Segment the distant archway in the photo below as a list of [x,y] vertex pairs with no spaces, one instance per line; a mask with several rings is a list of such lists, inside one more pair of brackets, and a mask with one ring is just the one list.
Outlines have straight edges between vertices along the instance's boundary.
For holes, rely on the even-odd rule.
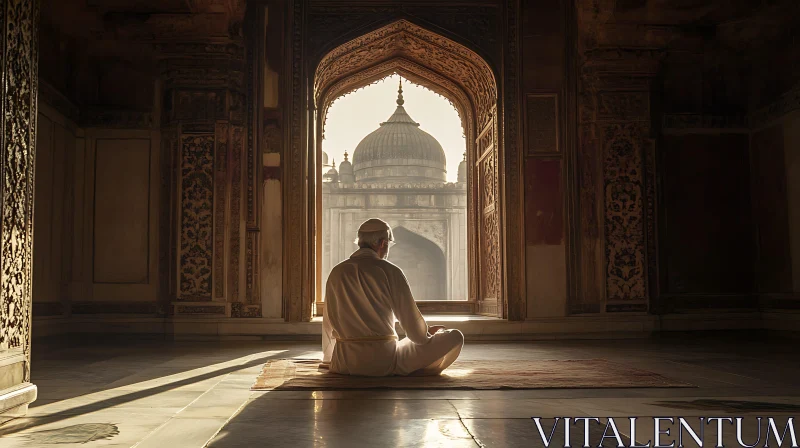
[[403,227],[398,227],[393,230],[396,243],[390,250],[389,260],[402,269],[408,280],[416,300],[447,300],[447,274],[446,257],[438,245],[424,237],[408,230]]

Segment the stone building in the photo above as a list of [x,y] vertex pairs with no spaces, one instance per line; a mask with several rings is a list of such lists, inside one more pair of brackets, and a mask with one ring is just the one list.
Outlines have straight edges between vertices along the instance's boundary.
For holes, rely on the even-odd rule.
[[[393,223],[443,250],[455,239],[466,242],[466,300],[441,308],[462,318],[467,337],[534,339],[551,335],[642,334],[682,330],[746,329],[749,336],[761,331],[797,330],[800,317],[800,5],[797,0],[540,0],[3,0],[0,18],[0,200],[0,419],[24,414],[37,395],[36,375],[31,376],[31,354],[47,347],[49,336],[68,344],[70,335],[90,333],[96,341],[118,332],[137,342],[140,337],[249,339],[320,334],[314,305],[322,299],[323,194],[357,202],[371,195],[381,205],[410,200],[422,210],[443,209],[437,201],[461,195],[463,187],[446,185],[435,154],[416,175],[429,186],[395,189],[393,176],[409,168],[370,155],[323,168],[322,135],[326,114],[336,98],[396,73],[451,100],[461,117],[466,138],[466,237],[427,237],[404,216]],[[75,397],[144,382],[144,376],[108,379],[132,370],[62,352],[64,362],[84,363],[74,375],[61,375],[64,364],[33,364],[33,371],[65,381],[79,378],[96,389],[78,387]],[[206,364],[187,366],[179,358],[148,378],[195,370],[192,382],[210,379]],[[193,434],[175,420],[146,423],[148,434],[165,424],[167,434]],[[31,425],[63,423],[67,406]],[[138,392],[106,399],[105,407],[145,397]],[[239,351],[212,359],[252,361],[243,344]],[[61,400],[64,391],[42,388],[42,402]],[[280,438],[289,434],[280,427],[263,426]],[[281,422],[316,422],[307,414]],[[73,406],[81,413],[96,409],[92,403]],[[167,354],[156,348],[136,360]],[[116,440],[112,443],[130,447],[140,440]],[[213,372],[229,373],[231,364],[220,364]],[[328,170],[337,187],[322,182]]]
[[[322,196],[322,286],[333,266],[346,258],[358,247],[353,244],[359,224],[372,217],[384,219],[393,227],[396,244],[390,251],[390,260],[405,272],[417,300],[468,300],[467,261],[467,203],[466,162],[462,160],[456,184],[446,182],[446,160],[444,150],[435,138],[419,128],[419,124],[406,113],[400,85],[396,111],[376,130],[365,137],[353,151],[353,162],[348,161],[347,151],[337,170],[333,165],[326,173]],[[323,165],[328,157],[323,152]]]

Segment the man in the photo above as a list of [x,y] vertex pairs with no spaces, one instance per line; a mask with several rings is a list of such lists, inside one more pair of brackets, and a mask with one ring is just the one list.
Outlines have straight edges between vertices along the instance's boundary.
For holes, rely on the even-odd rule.
[[[333,268],[327,281],[323,322],[323,363],[329,365],[330,371],[342,374],[369,376],[412,375],[437,375],[453,363],[459,355],[464,342],[463,334],[457,330],[449,330],[441,326],[428,326],[417,306],[406,278],[401,269],[387,261],[390,246],[395,242],[390,225],[379,219],[370,219],[359,227],[357,243],[360,248],[347,259]],[[395,328],[395,315],[408,336],[399,341]]]

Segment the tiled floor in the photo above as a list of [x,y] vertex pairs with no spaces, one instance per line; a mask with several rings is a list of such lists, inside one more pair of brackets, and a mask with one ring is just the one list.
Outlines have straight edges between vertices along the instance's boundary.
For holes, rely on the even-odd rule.
[[[762,334],[684,334],[637,340],[556,341],[517,343],[469,343],[461,356],[466,359],[494,359],[501,363],[522,359],[572,359],[603,358],[691,383],[697,388],[665,389],[568,389],[473,391],[401,391],[251,392],[249,388],[264,362],[270,358],[319,356],[318,346],[310,343],[270,342],[213,342],[111,341],[34,342],[33,381],[39,388],[39,398],[26,417],[0,426],[0,447],[80,446],[85,447],[251,447],[270,446],[415,447],[419,446],[472,447],[543,446],[533,417],[599,417],[603,423],[590,425],[590,442],[597,447],[609,416],[614,417],[626,445],[630,434],[628,416],[640,416],[636,439],[645,443],[653,438],[653,416],[744,416],[744,441],[752,445],[758,435],[755,416],[775,416],[782,431],[787,417],[800,415],[800,354],[796,340],[770,338]],[[582,423],[572,426],[570,439],[574,447],[583,445]],[[724,426],[725,446],[736,445],[734,425]],[[559,424],[551,446],[564,446],[563,424]],[[716,440],[716,423],[706,426],[704,439]],[[554,420],[541,421],[548,434]],[[604,446],[616,446],[615,439],[608,438]],[[694,446],[686,435],[684,445]]]

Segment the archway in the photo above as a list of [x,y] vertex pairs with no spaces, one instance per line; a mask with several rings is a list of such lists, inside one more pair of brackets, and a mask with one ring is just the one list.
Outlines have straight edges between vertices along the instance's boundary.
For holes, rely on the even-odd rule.
[[398,227],[393,231],[397,243],[390,251],[390,260],[403,270],[412,287],[412,291],[417,301],[444,300],[447,294],[446,288],[447,282],[442,280],[447,278],[446,260],[443,252],[436,244],[422,236],[408,230],[403,227]]
[[503,297],[502,235],[503,221],[499,174],[501,170],[502,130],[498,123],[498,85],[493,71],[487,62],[476,53],[463,45],[404,20],[399,20],[336,47],[323,57],[313,72],[314,135],[314,186],[310,193],[311,204],[309,221],[315,247],[311,248],[312,262],[307,265],[314,274],[308,278],[317,299],[321,296],[321,285],[315,281],[321,277],[320,257],[322,244],[321,233],[314,230],[321,228],[322,145],[326,115],[334,99],[394,73],[430,89],[451,101],[461,117],[467,142],[468,190],[468,232],[469,298],[477,313],[502,317],[506,315]]

